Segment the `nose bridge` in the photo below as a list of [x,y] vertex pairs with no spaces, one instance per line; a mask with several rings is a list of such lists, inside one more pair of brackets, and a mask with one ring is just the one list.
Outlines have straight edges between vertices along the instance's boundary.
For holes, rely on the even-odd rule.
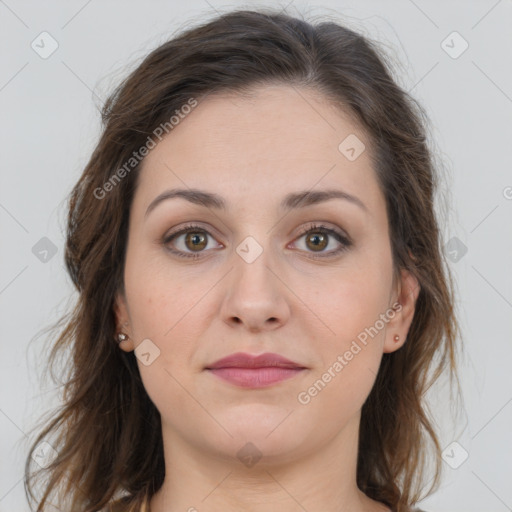
[[270,270],[271,266],[275,266],[272,262],[271,245],[269,237],[262,241],[263,234],[257,237],[261,240],[261,244],[254,236],[250,235],[241,241],[235,249],[235,254],[233,256],[234,264],[233,283],[236,287],[237,291],[248,291],[250,296],[253,294],[274,295],[275,281],[275,271]]
[[233,255],[233,271],[230,278],[229,287],[225,296],[222,312],[225,321],[245,324],[251,330],[263,329],[267,323],[274,324],[284,322],[288,315],[288,306],[285,294],[286,288],[278,277],[279,272],[275,264],[276,259],[272,257],[270,238],[264,234],[257,237],[266,237],[262,244],[252,235],[248,236],[238,244]]

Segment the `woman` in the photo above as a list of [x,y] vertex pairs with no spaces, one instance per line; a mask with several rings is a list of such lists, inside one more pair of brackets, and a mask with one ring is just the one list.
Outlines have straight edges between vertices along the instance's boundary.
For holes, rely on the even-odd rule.
[[[53,501],[61,510],[200,511],[410,511],[425,494],[427,455],[431,454],[436,468],[427,494],[437,487],[441,470],[439,441],[423,404],[424,393],[445,369],[454,377],[458,325],[454,314],[452,280],[441,251],[439,228],[433,206],[437,175],[426,139],[422,109],[394,81],[372,42],[332,21],[314,26],[280,12],[234,11],[185,32],[153,51],[108,100],[103,110],[104,132],[70,199],[65,261],[80,296],[72,318],[52,349],[52,360],[64,349],[72,353],[63,406],[35,440],[26,465],[26,492],[42,512]],[[54,457],[45,466],[43,496],[35,498],[29,461],[35,449],[52,433],[58,433]]]

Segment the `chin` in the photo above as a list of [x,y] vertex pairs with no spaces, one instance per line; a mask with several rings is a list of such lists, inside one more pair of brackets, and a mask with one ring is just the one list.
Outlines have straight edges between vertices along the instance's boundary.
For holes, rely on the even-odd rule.
[[299,423],[291,421],[283,420],[288,413],[281,412],[278,418],[273,415],[262,418],[261,416],[247,415],[238,421],[222,423],[232,436],[226,434],[214,439],[209,438],[204,440],[214,450],[230,457],[236,456],[242,463],[244,459],[258,459],[258,465],[281,463],[285,460],[292,460],[307,449],[307,439],[311,440],[312,436],[308,435],[308,431]]

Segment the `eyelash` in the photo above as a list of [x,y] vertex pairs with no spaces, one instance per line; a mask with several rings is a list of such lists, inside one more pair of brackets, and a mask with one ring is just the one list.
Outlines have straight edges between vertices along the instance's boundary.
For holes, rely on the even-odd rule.
[[[310,256],[314,259],[320,259],[334,257],[345,251],[352,246],[352,242],[343,234],[333,229],[327,227],[321,224],[312,224],[297,237],[298,239],[311,232],[316,232],[333,236],[336,240],[342,244],[340,248],[329,252],[327,256],[323,255],[319,256],[313,254]],[[182,234],[186,234],[191,231],[196,231],[206,233],[211,236],[211,234],[205,229],[198,225],[189,224],[185,226],[180,230],[163,237],[162,244],[166,246],[175,238]],[[167,246],[167,250],[179,257],[196,259],[201,256],[201,252],[193,254],[168,248]]]

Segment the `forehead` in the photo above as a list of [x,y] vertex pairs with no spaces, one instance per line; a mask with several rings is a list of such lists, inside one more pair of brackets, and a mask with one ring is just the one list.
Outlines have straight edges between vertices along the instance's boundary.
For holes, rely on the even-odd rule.
[[313,90],[283,85],[267,85],[254,88],[246,94],[218,93],[208,96],[176,125],[150,152],[143,161],[136,199],[141,207],[170,187],[207,189],[234,201],[257,199],[279,203],[286,193],[301,190],[339,188],[378,208],[383,206],[383,198],[380,194],[372,164],[370,152],[371,141],[359,125],[339,108]]

